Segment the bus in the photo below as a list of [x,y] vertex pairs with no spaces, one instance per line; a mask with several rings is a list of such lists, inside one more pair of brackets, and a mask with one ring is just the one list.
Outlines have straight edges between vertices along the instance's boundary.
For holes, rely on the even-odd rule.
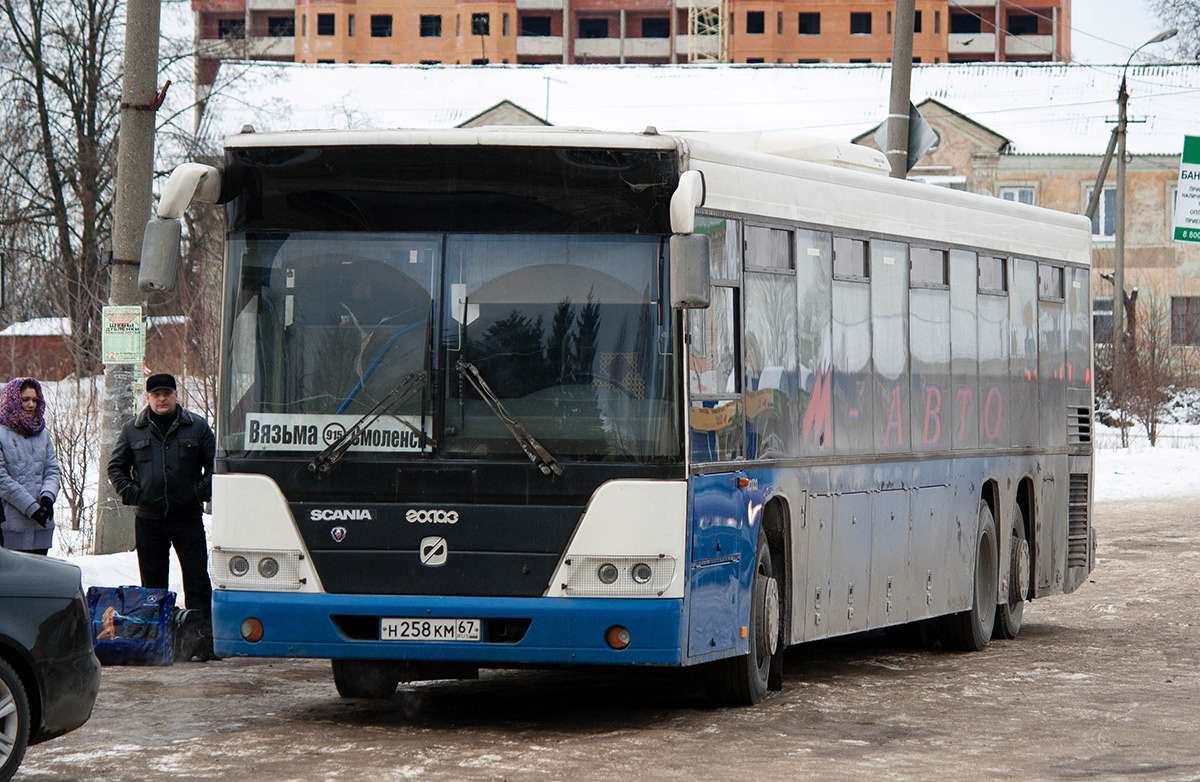
[[892,626],[964,651],[1019,634],[1026,601],[1076,590],[1094,566],[1090,224],[1082,217],[889,177],[881,154],[861,147],[792,138],[510,128],[242,133],[226,139],[222,167],[187,162],[173,172],[147,230],[139,282],[147,291],[171,286],[179,253],[179,217],[192,200],[224,204],[226,246],[210,564],[215,647],[219,655],[329,658],[339,694],[389,699],[400,682],[477,676],[480,668],[580,666],[699,666],[720,703],[753,704],[781,685],[783,649],[808,641]]

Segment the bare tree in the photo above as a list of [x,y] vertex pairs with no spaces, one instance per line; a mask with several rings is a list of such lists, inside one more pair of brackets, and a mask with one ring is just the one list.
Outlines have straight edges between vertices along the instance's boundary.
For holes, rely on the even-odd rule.
[[1176,389],[1183,387],[1191,381],[1193,375],[1187,352],[1171,345],[1171,322],[1169,301],[1151,294],[1142,297],[1138,304],[1137,320],[1132,324],[1126,352],[1126,367],[1121,379],[1123,416],[1127,416],[1144,428],[1151,446],[1157,443],[1162,416]]
[[1200,53],[1200,0],[1152,0],[1149,5],[1152,12],[1167,26],[1177,28],[1180,32],[1174,41],[1176,53],[1180,60],[1193,61]]
[[14,228],[16,262],[38,286],[25,291],[40,314],[63,314],[71,320],[76,374],[81,375],[97,365],[99,309],[106,296],[107,273],[101,265],[101,247],[111,219],[119,94],[119,43],[122,32],[121,0],[0,0],[0,36],[8,50],[0,66],[0,133],[13,143],[0,147],[0,174],[12,200],[4,222]]
[[95,499],[93,474],[98,456],[98,443],[97,433],[100,387],[95,376],[57,384],[47,398],[48,426],[54,443],[61,470],[61,498],[66,501],[70,513],[69,524],[64,524],[65,518],[57,521],[57,538],[59,549],[68,555],[86,554],[92,551],[95,532]]

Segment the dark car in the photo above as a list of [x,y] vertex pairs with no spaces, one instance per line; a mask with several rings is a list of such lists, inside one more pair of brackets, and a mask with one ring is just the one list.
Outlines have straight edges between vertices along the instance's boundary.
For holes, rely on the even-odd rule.
[[78,567],[57,560],[0,549],[0,782],[8,781],[20,765],[27,746],[61,735],[84,724],[90,716],[99,689],[100,665],[93,651],[90,616]]

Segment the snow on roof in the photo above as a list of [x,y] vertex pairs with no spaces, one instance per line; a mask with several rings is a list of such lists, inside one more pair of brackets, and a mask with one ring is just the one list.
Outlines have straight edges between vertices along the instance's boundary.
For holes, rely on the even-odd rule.
[[[214,141],[249,124],[257,130],[376,128],[450,128],[507,99],[556,125],[637,132],[652,124],[661,131],[800,131],[844,142],[872,129],[887,116],[891,71],[887,65],[487,66],[314,65],[256,62],[224,66],[207,104],[204,126],[214,129]],[[1121,65],[991,64],[914,65],[911,94],[914,105],[931,97],[1011,140],[1010,154],[1104,154],[1115,116]],[[1128,148],[1131,154],[1180,154],[1184,134],[1200,135],[1200,64],[1132,66],[1128,69],[1129,119]]]
[[70,332],[70,323],[68,318],[62,317],[42,317],[12,324],[0,331],[0,336],[9,337],[67,336]]
[[[70,336],[70,320],[65,317],[42,317],[12,324],[0,331],[0,337],[19,337]],[[148,318],[147,322],[150,327],[160,327],[166,325],[178,325],[187,322],[187,316],[175,315],[171,316],[153,316]]]

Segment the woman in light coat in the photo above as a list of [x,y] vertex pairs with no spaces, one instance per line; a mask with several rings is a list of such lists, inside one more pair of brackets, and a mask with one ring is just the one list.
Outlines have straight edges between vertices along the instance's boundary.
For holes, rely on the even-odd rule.
[[40,384],[34,378],[16,378],[6,384],[0,394],[0,497],[3,501],[4,521],[2,525],[4,548],[45,555],[52,543],[54,501],[59,491],[61,472],[50,435],[45,426],[45,401]]

